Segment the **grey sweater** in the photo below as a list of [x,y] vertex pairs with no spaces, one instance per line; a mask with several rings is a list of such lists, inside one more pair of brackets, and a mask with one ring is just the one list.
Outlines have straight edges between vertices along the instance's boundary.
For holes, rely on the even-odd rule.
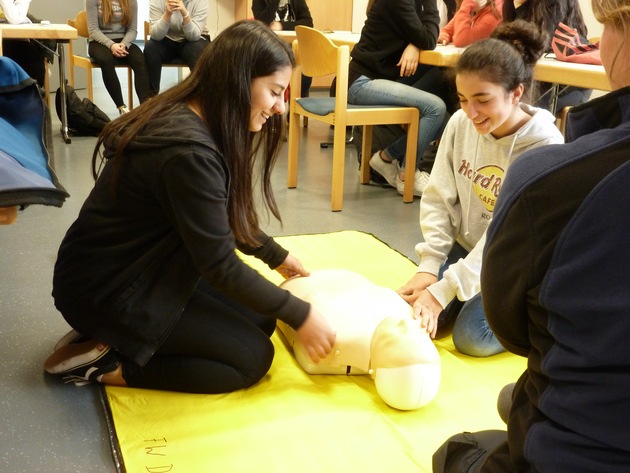
[[122,19],[122,11],[118,0],[111,0],[112,6],[113,16],[110,24],[104,24],[102,16],[102,0],[87,0],[86,5],[87,21],[90,41],[95,41],[110,48],[115,41],[122,39],[122,43],[128,48],[137,37],[137,16],[138,8],[136,0],[130,0],[131,18],[130,24],[126,26],[121,23]]

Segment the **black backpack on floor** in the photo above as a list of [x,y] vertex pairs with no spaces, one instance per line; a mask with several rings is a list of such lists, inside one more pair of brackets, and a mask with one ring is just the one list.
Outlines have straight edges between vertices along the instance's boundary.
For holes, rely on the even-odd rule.
[[[101,131],[108,122],[110,122],[110,118],[92,102],[88,98],[80,99],[73,88],[66,83],[66,102],[67,122],[70,133],[76,136],[98,136]],[[55,99],[56,110],[59,118],[61,121],[61,99],[60,88],[58,88]]]

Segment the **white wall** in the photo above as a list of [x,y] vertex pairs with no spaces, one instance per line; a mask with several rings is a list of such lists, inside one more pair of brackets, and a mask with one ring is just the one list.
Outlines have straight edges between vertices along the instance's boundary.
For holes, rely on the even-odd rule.
[[588,36],[590,37],[601,36],[602,30],[602,26],[593,16],[591,4],[591,0],[579,0],[580,5],[588,30]]

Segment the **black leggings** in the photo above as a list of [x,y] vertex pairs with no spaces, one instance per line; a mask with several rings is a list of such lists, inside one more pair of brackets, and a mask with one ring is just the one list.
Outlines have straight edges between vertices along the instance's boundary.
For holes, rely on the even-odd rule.
[[264,377],[271,365],[274,355],[274,348],[270,338],[275,329],[276,320],[259,314],[212,289],[207,283],[201,282],[169,336],[145,366],[141,366],[129,361],[123,361],[123,376],[129,386],[133,387],[208,394],[230,392],[251,386]]
[[[126,105],[122,95],[121,85],[115,70],[115,66],[123,64],[131,66],[135,77],[135,87],[136,93],[141,103],[150,98],[153,94],[150,87],[147,69],[143,53],[137,45],[131,44],[128,50],[129,54],[123,58],[119,58],[114,56],[109,48],[95,41],[90,41],[88,45],[88,53],[101,68],[104,85],[117,108]],[[119,39],[114,42],[120,42]]]

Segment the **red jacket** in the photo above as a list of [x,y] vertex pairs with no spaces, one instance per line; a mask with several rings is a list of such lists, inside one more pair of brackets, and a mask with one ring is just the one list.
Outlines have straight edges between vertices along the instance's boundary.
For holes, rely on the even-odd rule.
[[502,21],[501,11],[502,13],[503,0],[495,0],[495,5],[496,13],[489,4],[473,15],[472,13],[475,6],[474,0],[463,0],[462,4],[452,19],[440,32],[438,43],[446,39],[447,43],[452,43],[457,47],[464,47],[479,39],[488,38],[496,27]]

